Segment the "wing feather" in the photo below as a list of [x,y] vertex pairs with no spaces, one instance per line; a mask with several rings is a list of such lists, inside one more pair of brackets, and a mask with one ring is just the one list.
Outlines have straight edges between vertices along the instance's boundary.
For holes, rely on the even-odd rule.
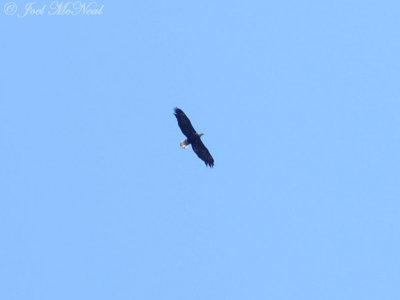
[[211,167],[211,169],[214,165],[214,160],[209,151],[200,139],[201,138],[199,138],[194,141],[192,141],[192,147],[193,151],[197,154],[198,157],[204,161],[206,165]]
[[174,111],[174,115],[176,116],[178,123],[179,126],[182,132],[186,137],[190,139],[191,138],[196,134],[196,132],[191,123],[189,119],[186,115],[181,109],[177,108],[175,108]]

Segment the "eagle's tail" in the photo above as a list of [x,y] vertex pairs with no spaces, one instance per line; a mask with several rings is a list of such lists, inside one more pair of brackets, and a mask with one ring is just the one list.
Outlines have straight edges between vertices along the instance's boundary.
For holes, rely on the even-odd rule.
[[186,149],[190,144],[187,139],[186,140],[182,140],[180,143],[180,146],[184,149]]

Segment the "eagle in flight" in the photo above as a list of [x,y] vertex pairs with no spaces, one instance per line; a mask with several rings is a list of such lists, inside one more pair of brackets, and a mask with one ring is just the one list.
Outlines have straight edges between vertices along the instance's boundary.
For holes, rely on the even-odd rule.
[[180,146],[185,149],[191,144],[193,150],[197,155],[200,159],[204,161],[206,165],[212,168],[214,165],[214,160],[210,153],[203,143],[200,138],[205,134],[203,133],[197,133],[193,127],[189,119],[183,111],[178,108],[174,108],[174,114],[177,118],[178,124],[182,132],[188,139],[181,141]]

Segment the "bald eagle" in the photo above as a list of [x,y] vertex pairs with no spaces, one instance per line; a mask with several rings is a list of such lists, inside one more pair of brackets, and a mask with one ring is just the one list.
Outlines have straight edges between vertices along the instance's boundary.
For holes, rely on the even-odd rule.
[[204,161],[206,165],[212,168],[214,165],[214,160],[208,150],[203,143],[200,138],[205,133],[197,133],[193,127],[189,119],[183,111],[178,108],[174,108],[174,114],[177,118],[178,124],[182,132],[187,138],[180,143],[181,147],[185,149],[191,144],[193,150],[197,155],[200,159]]

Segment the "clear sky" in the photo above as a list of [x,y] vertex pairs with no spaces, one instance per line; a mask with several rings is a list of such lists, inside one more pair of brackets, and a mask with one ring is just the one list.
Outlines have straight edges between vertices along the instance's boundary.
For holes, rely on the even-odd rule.
[[[35,2],[36,15],[23,15],[28,1],[15,0],[15,8],[1,1],[0,143],[0,299],[58,300],[101,299],[231,300],[238,299],[352,299],[400,299],[400,37],[400,1],[97,1],[98,6],[104,5],[97,15],[75,15],[51,14],[51,0]],[[190,149],[182,150],[178,143],[184,138],[173,115],[174,106],[185,110],[196,130],[207,133],[202,138],[215,160],[215,168],[207,168]]]

